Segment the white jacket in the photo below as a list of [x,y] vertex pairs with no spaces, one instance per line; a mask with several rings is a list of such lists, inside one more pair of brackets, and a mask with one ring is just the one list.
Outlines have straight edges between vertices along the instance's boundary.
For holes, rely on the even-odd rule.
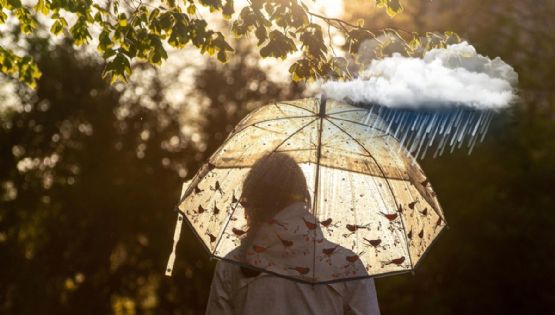
[[[246,315],[274,315],[313,314],[317,315],[338,314],[379,315],[379,311],[374,281],[370,278],[325,284],[308,284],[291,280],[266,273],[262,273],[255,277],[245,277],[237,264],[224,261],[218,261],[212,283],[206,314],[211,315],[225,315],[229,314]],[[257,256],[259,260],[271,262],[273,267],[299,264],[306,264],[305,257],[307,250],[313,250],[313,242],[307,242],[299,241],[300,237],[292,232],[299,229],[290,228],[288,234],[283,235],[288,231],[280,230],[281,236],[294,241],[294,253],[285,255],[279,250],[280,246],[267,243],[269,249],[264,252],[264,257]],[[304,217],[310,216],[303,203],[294,203],[278,213],[274,218],[291,227],[301,224]],[[317,269],[324,276],[334,274],[337,263],[324,262],[318,262]],[[268,239],[268,235],[277,234],[268,226],[259,230],[257,238]],[[352,267],[358,276],[364,271],[361,263],[355,262]],[[240,248],[236,248],[225,257],[231,261],[240,252]],[[351,252],[344,248],[337,248],[337,255],[347,255]],[[335,244],[324,240],[318,247],[329,247]],[[319,236],[322,231],[316,231]],[[342,259],[340,264],[344,264]]]
[[380,315],[374,281],[370,278],[327,284],[311,285],[263,273],[254,278],[247,278],[242,275],[239,266],[223,261],[218,261],[211,286],[206,315],[279,315],[312,314],[316,315],[339,314],[374,315]]

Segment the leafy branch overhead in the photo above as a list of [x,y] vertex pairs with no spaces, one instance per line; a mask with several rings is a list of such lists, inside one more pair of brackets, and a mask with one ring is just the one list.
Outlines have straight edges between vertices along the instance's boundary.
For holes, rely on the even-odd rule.
[[[331,29],[342,34],[346,41],[345,50],[355,55],[366,40],[373,39],[379,43],[376,49],[377,57],[390,47],[400,44],[406,54],[415,54],[420,49],[442,46],[456,37],[449,33],[439,35],[430,33],[423,36],[402,30],[389,29],[373,30],[364,27],[362,22],[355,24],[339,19],[331,18],[315,13],[301,0],[250,0],[247,5],[240,8],[231,0],[164,0],[157,4],[140,0],[113,0],[104,2],[89,0],[38,0],[31,6],[23,4],[20,0],[0,0],[0,25],[15,20],[21,33],[31,36],[38,28],[39,15],[49,21],[51,35],[69,36],[76,46],[89,44],[94,38],[98,51],[106,62],[104,76],[113,81],[126,79],[131,72],[131,61],[140,60],[157,65],[167,58],[167,47],[183,48],[187,45],[194,45],[201,53],[214,56],[221,62],[227,62],[233,50],[226,35],[208,24],[208,20],[199,13],[200,8],[207,8],[211,15],[217,14],[230,21],[232,34],[237,37],[254,36],[258,42],[259,52],[262,57],[286,58],[289,54],[300,52],[299,56],[289,70],[294,81],[318,78],[349,78],[356,74],[365,61],[358,57],[349,60],[336,54],[331,45]],[[30,56],[19,56],[8,45],[0,46],[1,73],[15,77],[33,87],[41,73]],[[391,17],[404,10],[399,0],[376,0],[377,6],[384,9]]]

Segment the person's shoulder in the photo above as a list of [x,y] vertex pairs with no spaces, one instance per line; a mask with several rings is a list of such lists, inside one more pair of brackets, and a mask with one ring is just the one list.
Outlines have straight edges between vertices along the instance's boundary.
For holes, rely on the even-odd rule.
[[216,272],[231,272],[239,267],[233,262],[226,259],[217,259],[216,267],[215,268]]
[[239,253],[240,248],[235,248],[223,257],[217,257],[217,261],[215,269],[215,272],[224,275],[228,277],[235,272],[239,271],[239,266],[237,260]]
[[345,283],[345,288],[347,292],[350,292],[350,294],[361,293],[370,295],[375,294],[375,285],[374,278],[369,276],[357,279],[353,279]]

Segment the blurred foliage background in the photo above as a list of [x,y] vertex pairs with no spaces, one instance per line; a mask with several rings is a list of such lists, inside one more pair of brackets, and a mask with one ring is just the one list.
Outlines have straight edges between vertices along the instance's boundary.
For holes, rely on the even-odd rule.
[[[161,69],[138,63],[128,83],[112,86],[101,78],[102,62],[82,49],[76,50],[70,42],[55,43],[36,37],[25,45],[43,72],[35,91],[7,78],[0,83],[0,187],[0,314],[203,314],[214,266],[189,229],[183,229],[173,278],[162,276],[170,250],[176,214],[172,212],[183,181],[190,177],[244,115],[257,106],[276,100],[297,98],[306,93],[304,85],[275,80],[258,59],[249,43],[237,44],[237,54],[225,65],[206,60],[161,73]],[[428,157],[422,163],[435,188],[450,225],[415,274],[377,279],[381,314],[552,314],[555,292],[555,188],[555,61],[553,1],[417,1],[406,4],[404,13],[391,20],[382,12],[360,12],[355,1],[345,2],[347,20],[365,19],[365,25],[391,25],[420,32],[449,29],[469,40],[483,55],[498,56],[515,67],[520,76],[521,102],[510,111],[497,116],[488,137],[469,157],[464,151],[434,159]],[[176,91],[175,84],[184,75],[189,88]],[[177,57],[187,60],[187,52]]]

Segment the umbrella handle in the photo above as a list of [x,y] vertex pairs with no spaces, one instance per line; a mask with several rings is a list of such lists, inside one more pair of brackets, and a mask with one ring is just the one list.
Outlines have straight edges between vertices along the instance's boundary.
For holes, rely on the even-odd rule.
[[165,273],[166,276],[171,276],[173,271],[174,262],[175,262],[177,243],[179,242],[181,231],[183,219],[183,216],[180,212],[178,215],[174,233],[172,251],[169,257]]
[[[169,257],[165,273],[166,276],[170,276],[172,275],[176,254],[177,243],[179,242],[181,231],[182,225],[184,218],[182,213],[178,211],[178,214],[175,228],[174,233],[172,251]],[[180,203],[187,189],[191,182],[191,179],[183,184],[181,193],[180,198]]]

